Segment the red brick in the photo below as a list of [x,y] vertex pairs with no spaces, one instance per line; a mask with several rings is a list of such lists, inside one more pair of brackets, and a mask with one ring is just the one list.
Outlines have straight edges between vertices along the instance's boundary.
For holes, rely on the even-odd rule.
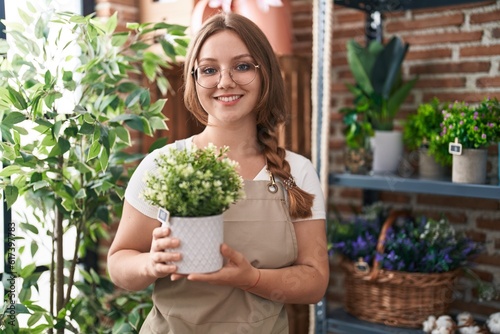
[[433,7],[425,9],[420,9],[412,11],[416,14],[426,14],[428,13],[435,14],[437,11],[447,13],[445,12],[454,11],[460,11],[465,9],[481,7],[485,6],[484,7],[495,4],[495,0],[491,0],[493,1],[483,1],[479,2],[473,1],[472,2],[458,5],[443,6]]
[[424,77],[426,78],[420,78],[415,85],[415,89],[421,88],[425,89],[426,88],[456,88],[465,87],[466,82],[466,78],[464,77],[439,78],[430,78]]
[[450,32],[438,34],[435,33],[427,34],[409,35],[405,37],[405,41],[411,45],[435,45],[441,43],[446,43],[469,42],[480,42],[483,35],[483,31],[474,31],[472,32]]
[[494,245],[495,249],[499,249],[500,251],[500,238],[496,238],[494,241]]
[[499,214],[497,218],[478,218],[476,221],[476,226],[481,229],[484,229],[496,231],[500,231],[500,216]]
[[496,56],[500,55],[500,44],[496,44],[498,45],[479,46],[469,47],[464,47],[460,49],[460,57],[471,57],[492,56]]
[[[477,103],[482,101],[487,94],[482,92],[477,93],[468,91],[466,92],[440,92],[424,93],[422,100],[425,101],[429,101],[436,97],[441,101],[464,101],[470,103]],[[489,95],[492,97],[494,96]]]
[[470,23],[473,24],[477,24],[491,22],[497,22],[497,24],[500,20],[500,10],[490,12],[478,13],[471,14],[470,19]]
[[[417,203],[420,205],[432,204],[430,205],[452,208],[458,208],[462,210],[466,210],[470,209],[477,210],[482,210],[495,211],[500,209],[500,201],[492,199],[483,199],[479,200],[475,198],[462,197],[450,196],[442,196],[430,194],[418,194],[417,197]],[[439,99],[442,101],[449,101],[451,100],[445,99]]]
[[496,307],[492,305],[490,306],[482,302],[478,302],[463,300],[454,300],[451,305],[450,312],[456,313],[463,312],[468,312],[472,314],[476,314],[489,315],[500,311],[500,307]]
[[500,77],[481,77],[476,80],[476,86],[479,88],[498,87],[500,87]]
[[494,28],[492,31],[492,37],[498,39],[500,38],[500,28]]
[[418,50],[414,51],[410,45],[409,51],[405,57],[405,61],[418,60],[440,59],[451,58],[452,54],[452,50],[447,48],[436,49],[422,50]]
[[488,72],[491,67],[491,63],[483,61],[470,61],[472,62],[436,63],[429,62],[428,64],[417,65],[411,66],[410,71],[411,74],[433,74],[454,73],[452,74],[461,73],[467,73]]
[[409,31],[421,30],[439,27],[460,26],[464,23],[464,14],[460,13],[455,13],[448,15],[442,15],[438,18],[434,17],[429,17],[417,19],[403,19],[400,21],[392,22],[388,22],[385,28],[387,33],[398,33],[402,31]]
[[480,264],[495,266],[500,267],[500,254],[480,254],[475,257],[474,262]]

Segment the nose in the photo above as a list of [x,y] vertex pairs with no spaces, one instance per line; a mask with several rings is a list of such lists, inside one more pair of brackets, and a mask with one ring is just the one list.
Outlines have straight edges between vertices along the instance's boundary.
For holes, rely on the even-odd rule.
[[228,68],[229,69],[224,69],[220,71],[220,77],[219,82],[217,86],[220,88],[234,87],[235,83],[232,78],[231,75],[230,69]]

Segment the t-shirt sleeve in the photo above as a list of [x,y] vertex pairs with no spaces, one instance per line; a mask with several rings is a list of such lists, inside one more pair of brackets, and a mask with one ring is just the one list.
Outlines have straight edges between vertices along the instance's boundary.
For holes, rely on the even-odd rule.
[[153,173],[156,168],[156,164],[155,160],[158,155],[159,150],[156,150],[147,155],[140,163],[132,175],[125,192],[125,198],[127,202],[140,212],[149,217],[153,218],[157,217],[158,208],[146,202],[142,195],[141,195],[145,187],[145,182],[144,180],[147,173]]
[[294,176],[296,184],[303,190],[315,196],[312,208],[312,216],[305,219],[302,218],[294,219],[294,221],[320,219],[326,219],[326,207],[323,192],[319,178],[315,168],[310,160],[299,155],[293,154],[291,158],[287,157],[287,160],[290,160],[292,175]]

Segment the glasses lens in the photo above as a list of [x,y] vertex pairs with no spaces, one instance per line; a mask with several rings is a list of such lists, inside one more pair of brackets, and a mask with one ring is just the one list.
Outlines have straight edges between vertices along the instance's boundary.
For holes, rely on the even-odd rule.
[[[229,74],[231,78],[236,84],[241,85],[246,85],[251,83],[255,79],[258,66],[251,63],[239,63],[229,69]],[[197,68],[194,72],[195,78],[197,83],[201,86],[205,88],[212,88],[216,87],[219,83],[222,77],[222,72],[226,70],[221,70],[215,67],[206,66],[202,66]]]
[[230,74],[234,82],[238,84],[239,85],[245,85],[249,84],[254,80],[256,76],[257,66],[251,63],[241,63],[231,68]]

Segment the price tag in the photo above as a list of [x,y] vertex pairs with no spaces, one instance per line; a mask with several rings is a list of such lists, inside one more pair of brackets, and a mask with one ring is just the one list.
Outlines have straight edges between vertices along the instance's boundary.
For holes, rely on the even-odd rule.
[[449,153],[455,155],[461,155],[462,153],[462,143],[461,145],[458,141],[458,138],[455,138],[455,142],[450,142],[449,145]]
[[157,218],[163,224],[169,225],[169,221],[170,215],[169,211],[168,211],[164,209],[160,208],[158,211]]

